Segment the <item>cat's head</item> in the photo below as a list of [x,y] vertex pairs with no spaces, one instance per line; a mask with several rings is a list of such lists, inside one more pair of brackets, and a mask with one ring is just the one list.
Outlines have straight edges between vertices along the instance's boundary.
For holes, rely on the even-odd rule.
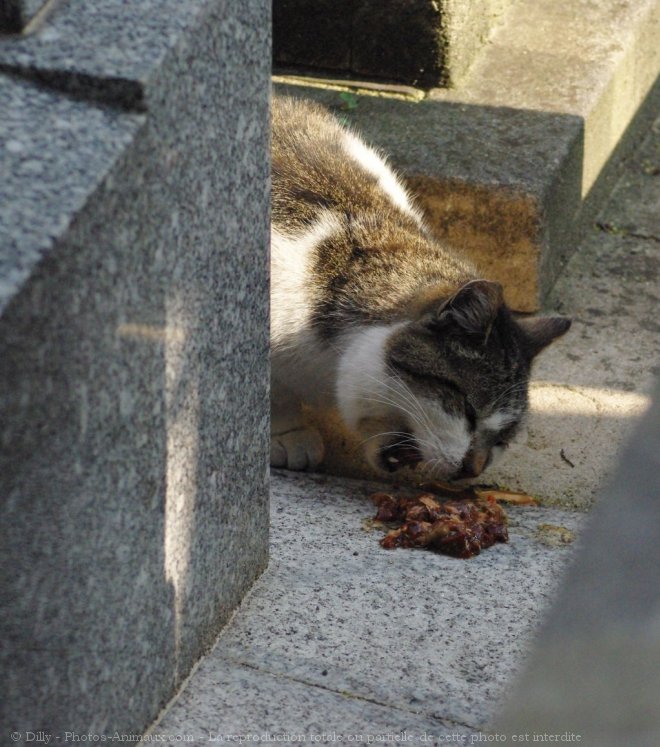
[[361,436],[368,462],[377,469],[391,471],[422,462],[439,477],[459,479],[478,475],[487,467],[493,456],[505,449],[524,418],[528,408],[528,383],[532,359],[545,347],[568,330],[571,320],[560,317],[515,319],[503,301],[501,285],[484,280],[474,280],[464,285],[449,298],[433,300],[420,310],[413,321],[364,328],[353,335],[340,361],[338,384],[338,403],[343,417]]

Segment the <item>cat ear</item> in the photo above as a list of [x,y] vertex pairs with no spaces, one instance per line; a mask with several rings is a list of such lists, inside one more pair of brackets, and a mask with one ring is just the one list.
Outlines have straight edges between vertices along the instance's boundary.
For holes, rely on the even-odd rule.
[[562,317],[543,317],[539,318],[529,318],[519,319],[518,323],[525,335],[530,353],[530,358],[535,356],[556,339],[566,333],[570,328],[572,321],[570,318]]
[[427,318],[426,323],[429,328],[436,330],[442,329],[451,324],[456,325],[468,333],[481,334],[488,333],[503,302],[503,294],[502,287],[499,283],[485,280],[475,280],[467,283],[458,290]]

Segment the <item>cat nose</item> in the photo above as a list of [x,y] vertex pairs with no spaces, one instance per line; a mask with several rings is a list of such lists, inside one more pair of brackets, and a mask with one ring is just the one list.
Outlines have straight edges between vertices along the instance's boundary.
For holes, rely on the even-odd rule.
[[459,479],[475,477],[482,473],[490,461],[490,452],[485,450],[471,450],[466,455],[463,460],[458,476]]

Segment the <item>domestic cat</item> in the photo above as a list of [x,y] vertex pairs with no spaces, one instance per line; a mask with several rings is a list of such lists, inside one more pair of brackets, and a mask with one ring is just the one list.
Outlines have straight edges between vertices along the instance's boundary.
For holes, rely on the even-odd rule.
[[312,470],[324,457],[320,433],[304,426],[301,405],[336,406],[347,425],[360,436],[368,464],[381,471],[392,471],[421,462],[439,477],[454,479],[477,476],[509,442],[527,411],[531,361],[544,347],[568,330],[571,321],[560,317],[516,319],[504,302],[501,285],[481,278],[470,262],[431,237],[413,200],[383,157],[319,105],[276,95],[273,101],[272,150],[271,337],[272,384],[271,403],[271,466]]

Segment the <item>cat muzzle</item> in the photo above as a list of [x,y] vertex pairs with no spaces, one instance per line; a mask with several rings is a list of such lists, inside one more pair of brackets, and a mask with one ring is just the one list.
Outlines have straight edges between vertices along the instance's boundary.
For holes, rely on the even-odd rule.
[[412,434],[404,436],[398,436],[381,448],[379,456],[382,468],[390,472],[394,472],[403,467],[409,467],[414,469],[417,464],[424,460],[416,440]]
[[461,467],[458,472],[451,477],[457,480],[474,478],[481,474],[488,466],[492,460],[490,451],[480,450],[470,450],[463,460]]

